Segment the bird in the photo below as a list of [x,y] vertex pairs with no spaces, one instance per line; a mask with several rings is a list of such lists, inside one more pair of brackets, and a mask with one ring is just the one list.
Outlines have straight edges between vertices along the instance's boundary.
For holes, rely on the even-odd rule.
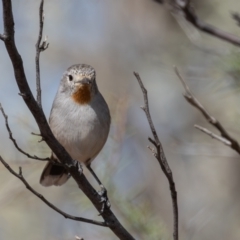
[[[105,144],[108,137],[111,122],[111,118],[109,108],[105,100],[99,90],[96,81],[96,73],[94,68],[87,64],[76,64],[69,67],[64,73],[54,100],[52,106],[49,119],[49,125],[54,136],[70,155],[72,159],[76,160],[85,165],[100,185],[102,185],[102,183],[91,168],[91,164],[102,149]],[[53,186],[60,186],[67,182],[70,176],[67,170],[62,166],[58,164],[54,164],[53,161],[49,161],[44,168],[40,178],[40,184],[46,187]],[[52,152],[51,159],[57,159],[56,155]]]

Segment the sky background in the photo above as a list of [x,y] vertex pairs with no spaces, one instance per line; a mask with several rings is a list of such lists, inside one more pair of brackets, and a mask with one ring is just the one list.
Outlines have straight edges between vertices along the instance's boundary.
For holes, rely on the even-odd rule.
[[[146,147],[150,144],[147,139],[151,134],[146,118],[140,107],[143,103],[143,96],[132,71],[139,73],[148,91],[152,117],[173,173],[178,193],[180,222],[179,227],[181,239],[192,240],[239,239],[240,209],[239,201],[240,179],[240,160],[238,155],[232,150],[195,129],[192,125],[197,124],[207,127],[217,133],[206,121],[200,113],[186,102],[182,95],[183,89],[173,70],[173,66],[178,66],[190,87],[199,100],[226,128],[235,138],[240,140],[239,109],[240,97],[240,54],[238,48],[212,37],[199,32],[182,19],[173,17],[166,8],[150,0],[124,0],[118,1],[100,0],[47,0],[44,7],[45,16],[44,35],[48,35],[49,48],[41,54],[41,76],[43,109],[48,119],[53,100],[63,73],[71,64],[82,63],[90,64],[96,69],[98,86],[109,106],[112,118],[111,131],[106,145],[94,162],[93,167],[108,190],[114,212],[126,228],[138,239],[171,239],[172,231],[172,210],[168,184],[157,162]],[[0,164],[0,239],[71,240],[76,234],[85,240],[100,239],[117,239],[109,229],[65,219],[49,208],[25,188],[21,183]],[[71,179],[62,187],[43,188],[39,183],[39,178],[45,163],[28,159],[17,151],[8,137],[3,118],[0,115],[0,155],[16,170],[21,164],[24,175],[31,185],[59,208],[71,214],[101,220],[95,209]],[[20,96],[14,77],[11,64],[3,43],[0,41],[0,101],[9,117],[9,123],[15,137],[22,148],[30,153],[43,157],[50,156],[50,151],[44,142],[38,143],[39,138],[30,134],[39,132],[32,116]],[[13,9],[15,22],[16,44],[23,59],[26,75],[30,86],[35,96],[35,46],[38,35],[38,15],[39,1],[21,0],[13,0]],[[230,13],[240,8],[240,3],[236,0],[223,1],[219,0],[207,1],[194,0],[194,5],[198,14],[203,20],[240,37],[240,30],[231,17]],[[85,168],[85,175],[97,190],[98,186]],[[0,32],[3,32],[2,9],[0,4]]]

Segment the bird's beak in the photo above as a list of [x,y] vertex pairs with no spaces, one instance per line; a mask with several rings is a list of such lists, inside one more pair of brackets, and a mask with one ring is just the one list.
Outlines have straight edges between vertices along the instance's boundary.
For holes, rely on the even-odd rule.
[[91,83],[90,79],[89,79],[85,77],[80,76],[75,80],[75,84],[78,85],[89,85]]

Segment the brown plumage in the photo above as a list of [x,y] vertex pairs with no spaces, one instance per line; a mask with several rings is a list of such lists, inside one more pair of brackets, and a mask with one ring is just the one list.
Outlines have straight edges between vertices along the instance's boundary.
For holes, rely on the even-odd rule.
[[75,93],[73,93],[72,97],[75,102],[79,104],[86,104],[90,102],[91,98],[91,90],[89,84],[81,84]]

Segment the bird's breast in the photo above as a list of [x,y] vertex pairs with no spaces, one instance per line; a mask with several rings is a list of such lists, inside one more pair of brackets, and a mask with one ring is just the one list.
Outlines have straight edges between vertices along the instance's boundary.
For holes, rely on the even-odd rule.
[[91,90],[89,85],[85,84],[78,86],[76,91],[72,94],[72,99],[77,103],[82,105],[87,104],[91,101]]
[[[96,100],[90,104],[74,104],[70,101],[66,101],[65,104],[58,104],[58,106],[52,110],[51,117],[50,126],[53,133],[57,139],[74,159],[84,163],[88,158],[94,159],[94,158],[102,148],[106,141],[108,135],[110,123],[110,118],[108,108],[105,102],[102,98],[98,96]],[[75,97],[79,101],[78,97],[76,95]]]

